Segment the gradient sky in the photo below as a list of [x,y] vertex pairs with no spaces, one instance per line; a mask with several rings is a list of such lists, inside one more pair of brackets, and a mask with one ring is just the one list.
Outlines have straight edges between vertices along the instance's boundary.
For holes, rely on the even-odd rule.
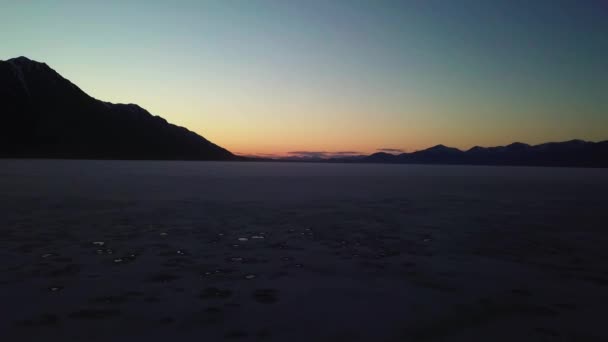
[[608,140],[608,1],[521,1],[517,0],[401,1],[312,1],[229,0],[207,1],[48,1],[0,0],[0,60],[22,55],[46,63],[94,97],[111,102],[135,103],[175,124],[185,126],[233,152],[245,154],[283,154],[293,151],[337,151],[372,152],[384,148],[412,151],[441,143],[461,148],[506,144],[517,140],[530,143],[573,139]]

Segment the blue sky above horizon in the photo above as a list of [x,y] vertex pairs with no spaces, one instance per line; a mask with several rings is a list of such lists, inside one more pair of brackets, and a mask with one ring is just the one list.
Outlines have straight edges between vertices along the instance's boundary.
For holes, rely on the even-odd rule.
[[415,150],[440,143],[465,149],[474,145],[501,145],[516,141],[531,143],[573,139],[608,140],[608,1],[469,1],[370,1],[282,1],[274,0],[226,1],[0,1],[0,60],[23,55],[46,63],[94,97],[111,102],[136,103],[171,122],[182,125],[235,152],[246,154],[285,154],[296,151],[342,151],[368,153],[381,149]]

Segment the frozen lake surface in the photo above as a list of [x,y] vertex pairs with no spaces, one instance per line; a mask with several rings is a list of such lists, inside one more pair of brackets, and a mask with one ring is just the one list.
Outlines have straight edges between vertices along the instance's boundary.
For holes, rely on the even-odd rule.
[[213,162],[17,160],[0,160],[0,339],[5,340],[165,340],[170,339],[292,341],[421,341],[606,340],[604,312],[608,306],[608,169],[453,166]]

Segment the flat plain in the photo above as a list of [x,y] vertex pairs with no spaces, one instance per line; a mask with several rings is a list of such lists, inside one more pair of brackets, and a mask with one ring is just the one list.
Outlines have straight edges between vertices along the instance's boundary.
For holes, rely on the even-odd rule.
[[606,341],[605,311],[608,306],[608,199],[608,173],[605,169],[284,163],[32,160],[0,160],[0,339],[7,341],[35,340],[48,341],[219,340],[223,339],[273,341]]

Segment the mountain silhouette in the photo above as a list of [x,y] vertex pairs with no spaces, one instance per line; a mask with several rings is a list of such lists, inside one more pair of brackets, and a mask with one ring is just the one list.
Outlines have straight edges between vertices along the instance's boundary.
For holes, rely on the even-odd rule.
[[169,123],[161,117],[152,115],[144,109],[134,104],[112,104],[94,99],[45,64],[31,60],[24,56],[0,62],[0,118],[3,122],[0,126],[0,157],[115,159],[159,159],[182,160],[229,160],[238,158],[228,151],[210,142],[197,134],[186,129]]
[[570,140],[572,141],[547,143],[533,146],[517,142],[506,146],[490,147],[482,147],[476,146],[466,151],[439,145],[425,150],[395,155],[382,152],[373,154],[360,159],[356,162],[373,163],[399,163],[422,164],[460,164],[483,165],[507,165],[540,166],[589,167],[608,167],[608,141],[594,142],[589,142],[581,140]]
[[[0,62],[0,158],[71,158],[94,159],[151,159],[174,160],[252,160],[256,159],[236,156],[193,132],[169,123],[161,117],[152,115],[144,109],[134,104],[114,104],[94,99],[45,64],[21,57]],[[313,161],[332,162],[493,165],[562,166],[587,167],[608,167],[608,141],[594,142],[571,140],[572,141],[547,143],[534,146],[518,142],[506,146],[490,147],[476,146],[466,151],[441,145],[410,153],[393,154],[380,152],[367,156],[336,157]],[[299,159],[293,161],[312,161]]]

